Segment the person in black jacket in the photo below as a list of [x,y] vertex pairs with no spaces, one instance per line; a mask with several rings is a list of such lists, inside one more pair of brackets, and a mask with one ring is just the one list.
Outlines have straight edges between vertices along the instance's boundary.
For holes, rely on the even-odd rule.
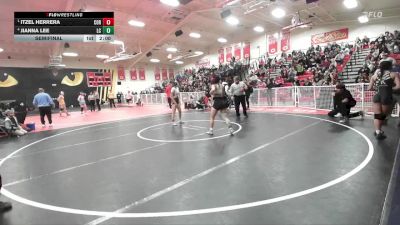
[[340,83],[336,85],[336,88],[334,94],[333,92],[334,104],[334,109],[328,113],[328,116],[333,117],[337,114],[340,113],[342,116],[341,120],[338,122],[343,123],[347,122],[349,118],[351,118],[359,116],[364,117],[364,113],[363,111],[359,111],[354,113],[350,113],[351,108],[355,106],[356,105],[356,101],[351,94],[346,88],[344,84]]
[[[12,207],[11,203],[7,202],[1,202],[0,200],[0,213],[3,213],[8,211],[12,209]],[[0,174],[0,190],[2,186],[2,181],[1,176]]]

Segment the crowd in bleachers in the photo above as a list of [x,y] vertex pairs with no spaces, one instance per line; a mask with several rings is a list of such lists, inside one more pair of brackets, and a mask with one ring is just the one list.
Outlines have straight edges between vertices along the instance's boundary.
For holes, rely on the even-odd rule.
[[[395,64],[396,60],[400,60],[399,48],[400,40],[400,34],[397,30],[392,33],[387,32],[372,40],[366,36],[359,38],[352,42],[330,43],[324,46],[319,45],[310,47],[306,50],[294,50],[289,53],[282,53],[278,56],[274,57],[263,56],[256,60],[243,62],[235,62],[234,57],[232,61],[218,67],[194,69],[187,69],[176,75],[175,79],[178,83],[179,88],[183,92],[194,92],[203,91],[208,92],[210,77],[214,75],[219,76],[230,85],[234,76],[239,76],[244,80],[248,81],[253,87],[257,88],[289,86],[311,86],[334,85],[339,83],[339,78],[342,74],[346,65],[350,60],[354,52],[359,52],[363,49],[370,49],[370,53],[366,59],[364,65],[359,71],[359,77],[354,81],[357,83],[368,83],[370,77],[376,69],[381,59],[392,58]],[[161,84],[159,84],[151,90],[143,93],[162,93],[168,81],[165,81]]]
[[396,62],[400,60],[400,53],[399,49],[400,43],[400,32],[396,30],[392,33],[387,31],[385,34],[382,34],[374,40],[369,40],[371,39],[365,36],[363,39],[357,38],[355,44],[357,49],[370,49],[368,56],[366,57],[362,68],[360,68],[358,72],[358,76],[355,82],[358,83],[368,83],[370,78],[374,73],[378,67],[380,61],[385,59],[389,59],[393,61],[393,65],[400,64]]

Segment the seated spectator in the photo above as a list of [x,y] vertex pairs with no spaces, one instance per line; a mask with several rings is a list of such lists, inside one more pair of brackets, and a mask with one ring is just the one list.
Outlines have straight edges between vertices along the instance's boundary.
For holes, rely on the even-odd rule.
[[335,60],[337,64],[343,64],[343,61],[345,56],[344,51],[340,51],[340,53],[336,55]]
[[8,133],[18,136],[22,136],[29,132],[25,130],[19,125],[18,121],[14,114],[14,110],[6,110],[5,113],[6,116],[4,122],[5,129],[6,129]]
[[304,86],[313,86],[313,84],[309,78],[308,77],[304,83]]
[[129,90],[125,98],[128,105],[132,102],[133,96]]
[[140,97],[139,97],[135,103],[137,106],[143,106],[143,104]]

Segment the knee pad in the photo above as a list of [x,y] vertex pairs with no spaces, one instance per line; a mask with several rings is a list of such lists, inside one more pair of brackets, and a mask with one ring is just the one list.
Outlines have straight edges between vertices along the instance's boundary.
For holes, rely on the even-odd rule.
[[374,119],[381,120],[383,121],[384,119],[385,121],[386,115],[382,113],[380,114],[374,114]]

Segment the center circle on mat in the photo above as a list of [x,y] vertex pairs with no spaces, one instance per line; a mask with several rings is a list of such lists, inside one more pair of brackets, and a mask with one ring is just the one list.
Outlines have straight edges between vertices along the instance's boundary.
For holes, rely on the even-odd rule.
[[[370,139],[364,134],[355,128],[333,121],[316,117],[303,115],[278,113],[274,113],[274,114],[314,119],[344,127],[353,131],[361,136],[368,143],[368,153],[365,159],[356,167],[347,173],[337,178],[317,186],[290,194],[273,198],[240,204],[209,208],[179,211],[159,212],[133,213],[126,213],[107,211],[101,211],[87,210],[58,206],[42,203],[25,198],[15,194],[3,187],[0,193],[9,198],[24,204],[43,209],[52,211],[82,215],[106,217],[129,218],[148,218],[161,217],[182,216],[203,214],[212,213],[223,212],[260,206],[275,203],[292,199],[314,193],[315,192],[323,190],[346,180],[353,176],[362,170],[371,160],[374,152],[374,148]],[[96,124],[88,127],[79,128],[57,134],[38,140],[18,149],[7,156],[0,161],[0,167],[3,164],[14,155],[23,150],[43,141],[68,133],[97,126]]]
[[[172,123],[168,122],[170,123],[164,123],[151,126],[144,128],[141,130],[137,132],[137,137],[138,137],[144,140],[155,142],[172,143],[189,142],[204,141],[216,139],[226,137],[231,135],[228,133],[222,135],[216,136],[209,136],[205,133],[205,129],[204,132],[197,135],[191,136],[193,137],[197,137],[206,135],[209,137],[203,138],[205,137],[190,139],[179,139],[173,140],[157,139],[146,137],[142,134],[145,132],[149,130],[157,127],[166,126],[172,126]],[[189,121],[185,121],[183,125],[179,125],[176,127],[183,126],[184,126],[190,122],[209,122],[209,120],[187,120]],[[234,131],[234,135],[242,130],[242,126],[239,124],[235,122],[231,122],[231,124],[235,124],[238,128],[238,129]],[[220,120],[215,120],[215,122],[220,122],[225,123],[224,121]]]

